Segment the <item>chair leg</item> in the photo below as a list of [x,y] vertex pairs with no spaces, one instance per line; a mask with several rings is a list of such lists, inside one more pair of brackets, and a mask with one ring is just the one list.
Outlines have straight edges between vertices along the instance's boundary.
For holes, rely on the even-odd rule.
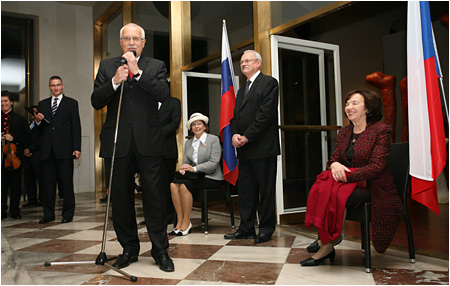
[[364,223],[362,222],[360,222],[361,244],[362,253],[365,253],[365,235],[364,237],[365,230]]
[[410,263],[415,263],[415,252],[414,245],[412,228],[411,223],[406,205],[405,203],[404,216],[406,225],[408,241],[409,253]]
[[365,261],[366,273],[370,273],[372,272],[371,267],[371,259],[370,238],[370,212],[371,204],[365,204],[365,219],[364,217],[365,222],[364,233],[361,235],[365,237]]
[[202,209],[203,213],[204,223],[204,234],[207,235],[208,233],[208,205],[207,194],[205,191],[204,204],[204,208]]
[[229,205],[230,213],[231,224],[232,228],[235,228],[234,211],[233,202],[231,197],[230,194],[229,190],[227,188],[226,194]]

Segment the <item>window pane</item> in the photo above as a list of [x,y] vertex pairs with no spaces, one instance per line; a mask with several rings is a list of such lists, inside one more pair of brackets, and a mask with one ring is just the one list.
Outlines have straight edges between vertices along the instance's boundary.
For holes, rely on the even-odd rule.
[[143,51],[143,55],[165,61],[168,73],[170,72],[170,55],[169,32],[170,28],[169,13],[169,1],[137,1],[132,4],[132,21],[142,27],[145,31],[146,43]]
[[336,2],[334,1],[271,1],[272,28],[280,25],[290,21],[314,11],[327,6]]
[[223,18],[225,19],[227,28],[229,41],[231,46],[235,45],[248,39],[253,37],[253,26],[252,5],[252,1],[239,1],[235,2],[219,1],[191,1],[191,22],[192,44],[194,45],[194,40],[203,42],[206,47],[204,54],[194,55],[194,46],[193,47],[192,61],[217,53],[221,51],[222,29]]

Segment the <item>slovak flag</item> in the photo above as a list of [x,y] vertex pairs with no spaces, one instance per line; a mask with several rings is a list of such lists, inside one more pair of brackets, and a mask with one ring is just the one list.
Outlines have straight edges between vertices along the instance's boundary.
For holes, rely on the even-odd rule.
[[437,195],[436,180],[446,164],[446,155],[447,157],[443,118],[438,80],[441,75],[430,15],[429,3],[425,1],[419,2],[408,2],[407,36],[408,94],[408,108],[410,156],[410,167],[412,194],[413,199],[439,214],[439,208]]
[[232,143],[232,137],[230,125],[230,121],[233,117],[236,97],[236,86],[234,82],[234,75],[233,66],[227,33],[225,19],[223,22],[221,62],[221,84],[222,90],[221,101],[220,124],[220,133],[223,144],[223,171],[224,179],[235,186],[238,176],[238,165],[236,155],[236,151]]

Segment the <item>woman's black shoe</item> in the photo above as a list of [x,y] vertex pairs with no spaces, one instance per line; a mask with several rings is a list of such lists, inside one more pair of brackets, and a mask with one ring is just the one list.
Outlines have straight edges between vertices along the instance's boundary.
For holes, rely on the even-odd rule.
[[319,246],[318,240],[316,240],[312,243],[306,248],[307,252],[312,253],[316,253],[320,248],[320,244]]
[[321,258],[316,260],[311,257],[299,263],[303,266],[316,266],[320,265],[323,261],[329,258],[331,263],[333,263],[335,258],[335,250],[333,249],[329,254]]
[[[317,253],[319,251],[320,247],[318,240],[317,240],[312,243],[306,248],[307,252],[312,253]],[[335,246],[341,243],[343,239],[342,233],[336,242],[337,243],[333,243],[333,246]]]

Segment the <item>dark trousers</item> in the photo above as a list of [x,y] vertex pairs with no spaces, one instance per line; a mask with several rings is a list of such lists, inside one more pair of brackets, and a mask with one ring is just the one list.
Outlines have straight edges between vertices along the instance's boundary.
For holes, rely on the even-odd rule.
[[238,188],[239,194],[239,209],[241,220],[239,231],[246,233],[255,233],[254,225],[256,217],[256,211],[259,203],[259,209],[261,217],[259,227],[259,233],[262,234],[272,235],[275,230],[276,223],[275,198],[277,162],[277,156],[273,157],[249,160],[240,158],[239,163]]
[[71,219],[73,217],[75,208],[75,201],[73,181],[73,172],[74,168],[73,163],[73,159],[56,159],[53,150],[52,150],[48,159],[42,161],[43,186],[42,199],[43,210],[45,218],[51,219],[55,219],[55,209],[56,191],[57,185],[60,192],[64,197],[62,213],[63,218]]
[[20,210],[19,208],[21,192],[22,166],[15,170],[7,170],[4,166],[2,163],[1,170],[1,192],[2,214],[2,218],[7,216],[8,204],[7,202],[8,198],[8,188],[10,192],[10,200],[9,211],[12,216],[20,215]]
[[176,167],[177,159],[171,159],[165,158],[164,161],[166,184],[165,182],[165,188],[167,196],[167,214],[173,214],[175,210],[174,207],[172,200],[170,187],[170,183],[173,181],[174,177],[174,173],[176,169]]
[[134,177],[135,170],[134,165],[139,170],[141,182],[142,195],[144,215],[147,229],[152,245],[151,255],[156,258],[162,254],[167,254],[167,249],[169,245],[167,236],[166,205],[166,195],[164,187],[163,174],[163,157],[148,157],[140,155],[137,150],[134,140],[132,140],[130,152],[124,157],[120,158],[115,158],[111,190],[112,206],[112,219],[117,236],[124,252],[128,252],[134,255],[138,255],[140,248],[137,229],[135,206]]
[[38,187],[40,191],[39,194],[39,200],[41,200],[41,195],[43,187],[42,184],[42,164],[40,159],[34,153],[32,158],[28,157],[24,158],[23,163],[24,181],[24,185],[27,196],[27,200],[29,204],[34,204],[38,203]]

